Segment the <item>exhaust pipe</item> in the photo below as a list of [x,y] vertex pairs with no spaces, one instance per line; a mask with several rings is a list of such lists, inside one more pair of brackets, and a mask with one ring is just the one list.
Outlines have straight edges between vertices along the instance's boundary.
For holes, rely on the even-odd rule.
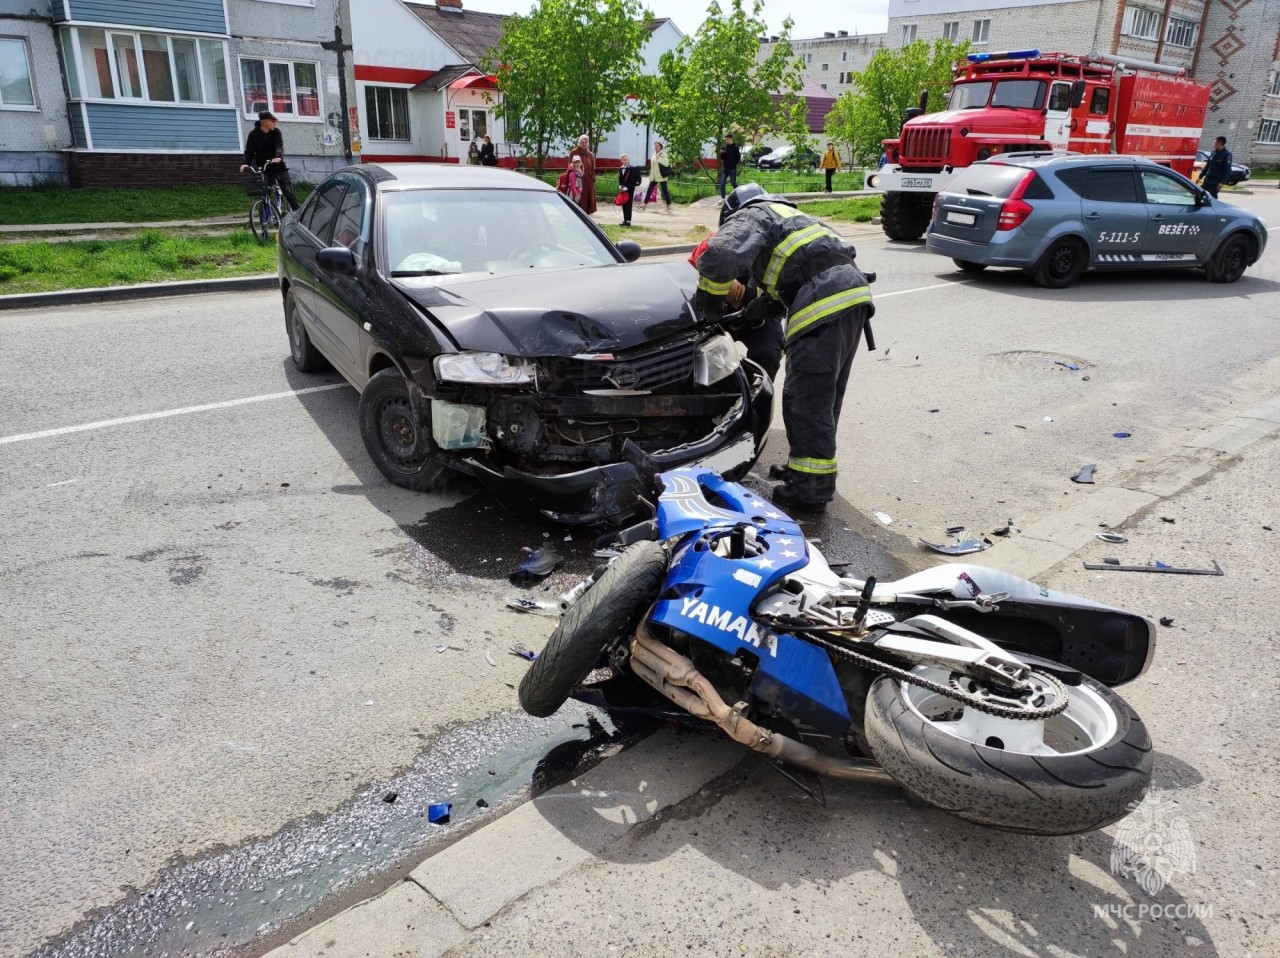
[[773,759],[833,778],[877,784],[899,784],[879,767],[865,763],[826,755],[792,738],[756,725],[743,715],[745,705],[730,707],[720,696],[710,681],[698,672],[691,660],[655,639],[643,621],[630,645],[631,667],[637,676],[691,715],[715,723],[733,740]]

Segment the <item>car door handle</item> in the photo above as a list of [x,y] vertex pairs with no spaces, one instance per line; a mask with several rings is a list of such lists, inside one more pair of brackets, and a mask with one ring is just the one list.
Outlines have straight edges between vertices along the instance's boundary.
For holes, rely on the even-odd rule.
[[1165,219],[1165,215],[1161,213],[1156,213],[1151,216],[1152,221],[1162,221]]
[[1096,212],[1092,212],[1085,215],[1085,219],[1092,221],[1097,221],[1102,219],[1102,214]]

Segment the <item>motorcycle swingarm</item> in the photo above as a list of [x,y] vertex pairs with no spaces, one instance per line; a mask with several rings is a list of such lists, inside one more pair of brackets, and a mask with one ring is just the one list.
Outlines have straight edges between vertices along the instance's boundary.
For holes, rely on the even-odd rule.
[[[1007,684],[1024,681],[1029,673],[1028,663],[1006,651],[988,639],[935,615],[918,615],[899,623],[899,627],[908,627],[914,635],[894,630],[882,632],[873,643],[874,647],[917,665],[930,665],[982,679]],[[924,637],[928,635],[936,636],[943,641]]]

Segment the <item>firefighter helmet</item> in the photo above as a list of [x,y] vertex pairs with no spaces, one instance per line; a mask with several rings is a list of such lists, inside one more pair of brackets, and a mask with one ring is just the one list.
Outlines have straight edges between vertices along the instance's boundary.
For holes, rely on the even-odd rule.
[[747,183],[735,188],[726,198],[722,206],[719,221],[721,226],[734,213],[750,205],[774,199],[763,187],[756,183]]

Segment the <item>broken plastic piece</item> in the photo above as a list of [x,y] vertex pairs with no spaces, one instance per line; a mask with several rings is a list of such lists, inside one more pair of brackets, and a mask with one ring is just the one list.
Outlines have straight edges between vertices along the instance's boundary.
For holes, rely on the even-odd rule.
[[525,584],[544,577],[556,568],[564,559],[555,549],[554,544],[546,544],[535,550],[527,550],[528,554],[511,577],[512,582],[516,584]]
[[886,525],[892,524],[892,518],[886,513],[879,511],[873,512],[874,517],[882,523]]
[[1011,517],[1007,522],[1005,526],[993,530],[992,534],[999,537],[1006,537],[1010,535],[1013,530],[1012,519]]
[[1096,538],[1102,541],[1113,544],[1123,544],[1129,541],[1126,536],[1113,532],[1096,533]]
[[436,803],[429,805],[428,811],[428,822],[435,824],[448,824],[451,812],[451,803]]
[[444,653],[448,647],[446,645],[437,645],[436,648],[437,653]]
[[1054,421],[1053,417],[1048,416],[1044,416],[1042,420],[1043,421],[1049,423],[1047,422],[1052,422]]
[[518,643],[509,650],[509,654],[526,660],[532,662],[538,657],[538,653],[527,649],[522,644]]
[[505,605],[514,610],[527,613],[535,613],[558,616],[561,614],[557,603],[535,600],[524,597],[506,597],[504,601]]
[[1159,560],[1155,560],[1154,567],[1158,569],[1165,570],[1173,568],[1172,566],[1163,562]]
[[1161,617],[1159,620],[1160,625],[1167,627],[1173,626],[1175,620],[1171,617]]
[[1080,364],[1061,360],[1057,360],[1055,363],[1068,369],[1073,371],[1077,371],[1081,369]]
[[1213,569],[1200,569],[1176,567],[1157,562],[1151,565],[1120,565],[1104,559],[1105,564],[1084,563],[1084,569],[1094,571],[1100,570],[1162,573],[1171,574],[1224,576],[1225,574],[1216,560],[1212,560]]
[[948,535],[956,535],[967,530],[965,526],[961,525],[959,526],[948,527],[946,531]]
[[963,555],[983,551],[990,547],[991,543],[977,538],[969,537],[959,542],[949,545],[929,542],[923,539],[919,540],[921,544],[933,551],[948,555]]
[[1094,484],[1094,472],[1096,468],[1096,464],[1088,464],[1081,467],[1076,474],[1071,477],[1072,481],[1081,484]]
[[487,661],[489,665],[496,667],[496,662],[493,658],[489,650],[485,650],[484,654]]
[[1115,566],[1119,566],[1121,561],[1117,558],[1106,557],[1102,561],[1108,565]]
[[1131,437],[1131,433],[1127,432],[1115,432],[1112,437],[1116,438],[1123,439]]

